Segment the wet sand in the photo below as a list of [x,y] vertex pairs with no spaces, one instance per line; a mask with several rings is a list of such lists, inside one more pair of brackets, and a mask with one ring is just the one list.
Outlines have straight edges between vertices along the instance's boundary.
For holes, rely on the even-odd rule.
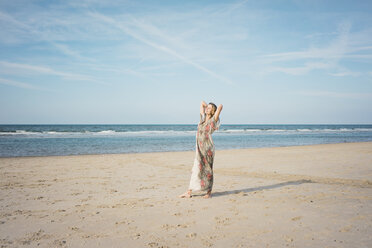
[[190,199],[182,199],[177,196],[186,191],[189,182],[195,152],[182,152],[36,157],[0,158],[0,247],[372,247],[372,142],[304,146],[226,150],[217,150],[214,165],[214,187],[211,199],[203,199],[199,192]]

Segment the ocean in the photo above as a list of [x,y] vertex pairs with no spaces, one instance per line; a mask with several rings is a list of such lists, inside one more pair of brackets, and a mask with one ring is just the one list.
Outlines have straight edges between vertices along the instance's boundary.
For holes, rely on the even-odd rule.
[[[172,125],[166,124],[164,125],[0,125],[0,157],[31,156],[71,155],[92,154],[107,154],[178,151],[190,151],[195,150],[195,138],[197,125]],[[283,125],[269,125],[265,124],[257,125],[223,125],[212,135],[216,150],[229,149],[288,146],[353,142],[359,142],[372,141],[372,125]]]

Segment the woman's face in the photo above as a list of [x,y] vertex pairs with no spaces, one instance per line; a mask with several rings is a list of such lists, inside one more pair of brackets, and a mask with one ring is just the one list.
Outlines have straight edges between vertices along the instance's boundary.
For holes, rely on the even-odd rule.
[[206,111],[205,111],[207,115],[213,115],[214,114],[214,110],[212,105],[209,104],[206,109]]

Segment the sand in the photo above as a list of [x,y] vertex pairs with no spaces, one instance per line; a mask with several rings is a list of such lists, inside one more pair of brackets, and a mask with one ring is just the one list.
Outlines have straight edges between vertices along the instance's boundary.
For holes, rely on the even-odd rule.
[[0,184],[0,247],[359,247],[372,247],[372,142],[289,147],[225,150],[217,150],[214,165],[215,178],[212,199],[203,199],[200,193],[189,199],[182,199],[177,196],[187,190],[195,152],[180,152],[39,157],[0,158]]

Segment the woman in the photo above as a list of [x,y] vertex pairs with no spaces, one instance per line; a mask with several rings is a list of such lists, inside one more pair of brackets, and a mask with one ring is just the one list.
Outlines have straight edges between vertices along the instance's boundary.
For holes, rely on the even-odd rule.
[[188,191],[178,197],[185,198],[190,198],[192,191],[207,191],[206,195],[202,198],[210,198],[213,184],[213,163],[215,151],[214,144],[211,136],[213,132],[219,128],[220,123],[219,116],[223,107],[221,103],[217,109],[216,105],[213,103],[209,103],[208,105],[202,100],[200,108],[200,119],[196,136],[196,156],[194,162],[193,168]]

